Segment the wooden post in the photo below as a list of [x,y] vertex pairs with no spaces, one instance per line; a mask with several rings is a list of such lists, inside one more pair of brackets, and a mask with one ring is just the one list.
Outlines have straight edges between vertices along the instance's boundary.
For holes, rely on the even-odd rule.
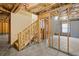
[[18,45],[18,50],[22,49],[21,48],[21,43],[22,45],[21,40],[21,31],[19,34]]
[[[67,40],[67,50],[69,54],[69,27],[68,27],[68,31]],[[70,9],[68,7],[67,11],[68,19],[67,24],[68,22],[68,26],[69,26],[69,19]]]
[[4,21],[0,20],[0,33],[2,36],[3,28],[3,22]]
[[48,48],[50,46],[50,42],[51,30],[51,14],[49,12],[48,17],[48,21],[49,19],[48,24],[48,28],[49,26],[48,33],[49,31],[48,36]]
[[[58,38],[58,48],[60,51],[60,29],[59,27]],[[59,10],[58,12],[57,10],[58,18],[59,23],[60,21],[60,15],[61,15]],[[60,23],[59,24],[60,26]]]
[[10,35],[9,34],[8,30],[9,28],[9,19],[6,19],[6,34]]
[[38,18],[39,26],[39,42],[41,42],[41,34],[40,23],[40,18],[38,14]]
[[5,32],[7,35],[6,27],[7,29],[7,19],[5,22]]
[[68,32],[67,39],[67,50],[69,54],[69,34]]
[[20,47],[20,40],[19,42],[20,38],[20,33],[16,35],[18,36],[17,40],[18,38],[18,48],[16,49],[21,50],[19,49]]
[[1,25],[2,23],[2,36],[3,34],[3,19]]
[[2,24],[3,30],[3,36],[4,34],[5,25],[4,27],[5,23],[5,22],[3,18],[3,26]]
[[0,19],[0,35],[2,31],[2,27],[1,23],[2,23]]
[[9,38],[8,42],[11,46],[11,12],[8,18],[8,38]]
[[52,34],[52,48],[54,44],[54,31]]
[[58,34],[58,49],[60,49],[60,31]]
[[[53,27],[53,23],[51,23],[52,47],[54,46],[54,30],[53,29],[55,28]],[[51,15],[51,22],[52,22],[52,12],[50,12],[50,15]],[[52,28],[53,28],[53,29]]]

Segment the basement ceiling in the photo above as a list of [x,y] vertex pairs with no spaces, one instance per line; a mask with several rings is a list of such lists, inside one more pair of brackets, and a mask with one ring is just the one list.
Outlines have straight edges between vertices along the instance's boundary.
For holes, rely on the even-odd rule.
[[0,3],[0,9],[0,13],[3,13],[1,11],[8,12],[6,13],[15,12],[18,8],[20,11],[21,8],[25,9],[25,10],[35,14],[37,14],[51,10],[62,6],[62,5],[66,5],[68,3]]
[[36,13],[37,15],[37,13],[45,11],[51,8],[51,6],[55,5],[52,3],[51,4],[47,3],[44,4],[43,2],[43,4],[41,3],[39,4],[33,8],[28,10],[29,11],[33,13]]
[[[63,13],[63,15],[66,14],[66,11],[65,11],[66,7],[59,9],[59,11],[56,12],[56,9],[61,7],[65,5],[69,5],[69,3],[0,3],[0,14],[3,14],[3,15],[9,15],[12,11],[13,13],[20,10],[22,7],[25,10],[32,13],[37,14],[37,15],[41,13],[42,13],[47,11],[55,10],[55,11],[53,11],[53,14],[55,15],[58,14],[58,12],[61,12],[62,15],[62,11],[64,11]],[[79,12],[79,4],[71,4],[72,5],[71,12],[72,14],[74,14]],[[61,10],[61,11],[60,11]]]
[[44,12],[52,10],[56,8],[58,8],[64,5],[69,4],[67,3],[29,3],[31,4],[27,3],[23,4],[25,3],[21,4],[23,6],[21,7],[25,9],[25,10],[35,14],[43,13]]
[[15,11],[19,6],[19,4],[13,3],[0,3],[0,20],[5,19],[8,17],[9,17],[9,16],[11,12],[15,12]]

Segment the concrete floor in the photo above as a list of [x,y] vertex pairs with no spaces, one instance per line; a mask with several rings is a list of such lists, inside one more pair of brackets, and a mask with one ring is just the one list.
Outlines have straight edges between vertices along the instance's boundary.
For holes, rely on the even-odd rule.
[[[10,45],[8,44],[8,35],[0,35],[0,56],[68,56],[67,54],[61,52],[54,49],[52,48],[47,47],[47,41],[46,40],[38,44],[32,44],[21,51],[18,51],[15,48],[12,47],[10,48]],[[72,37],[70,37],[69,41],[71,41],[69,42],[69,53],[73,54],[73,55],[78,55],[79,56],[79,39],[78,38],[72,38]],[[62,36],[60,37],[60,50],[65,51],[65,52],[68,52],[67,50],[67,37],[66,36]],[[58,36],[54,36],[54,47],[58,49],[58,43],[57,42],[58,42]],[[52,43],[51,43],[51,46],[52,46]],[[52,39],[51,39],[52,40]],[[52,41],[51,42],[52,42]]]
[[[51,48],[47,47],[46,41],[44,41],[39,44],[33,44],[20,51],[18,51],[14,48],[13,47],[9,48],[9,46],[7,42],[7,38],[8,38],[5,34],[4,36],[0,36],[0,45],[1,43],[0,50],[0,55],[3,56],[69,56],[66,54]],[[2,40],[1,41],[1,39],[2,39]],[[3,41],[3,42],[2,43],[2,41]]]
[[[47,47],[47,43],[46,40],[42,42],[40,44],[31,44],[29,47],[27,47],[21,51],[17,51],[15,48],[12,47],[10,48],[10,45],[8,44],[8,35],[0,35],[0,54],[1,56],[69,56],[68,55],[54,49]],[[70,42],[69,42],[69,53],[73,54],[73,55],[78,55],[79,56],[79,39],[78,38],[72,38],[71,36],[69,40]],[[66,36],[62,36],[60,37],[60,50],[65,51],[65,52],[68,52],[67,50],[67,37]],[[58,43],[57,42],[58,42],[58,36],[54,36],[54,47],[58,49]],[[51,46],[52,46],[52,43],[51,43]],[[51,39],[52,40],[52,39]],[[52,41],[51,41],[52,42]]]
[[68,56],[68,55],[61,52],[48,47],[47,46],[45,41],[44,41],[39,44],[35,44],[31,45],[28,47],[27,47],[21,51],[18,51],[13,48],[10,48],[8,52],[6,52],[8,53],[4,55],[11,56]]
[[10,45],[8,43],[8,35],[0,35],[0,55],[2,55],[6,54],[8,50]]

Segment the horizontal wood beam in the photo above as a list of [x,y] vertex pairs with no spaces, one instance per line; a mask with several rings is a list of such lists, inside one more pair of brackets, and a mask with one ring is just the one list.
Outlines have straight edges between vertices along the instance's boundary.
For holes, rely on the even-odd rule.
[[[71,8],[72,6],[72,4],[66,4],[68,5],[64,5],[58,8],[48,11],[49,12],[53,15],[55,13],[51,13],[54,12],[59,11],[60,13],[60,10],[64,10],[68,8]],[[59,13],[55,14],[58,15],[58,14]]]
[[39,2],[38,4],[32,7],[31,7],[28,9],[26,10],[30,11],[35,8],[37,8],[40,4]]
[[5,12],[9,13],[11,12],[5,9],[1,6],[0,5],[0,10]]
[[18,7],[19,9],[19,5],[21,4],[16,4],[15,6],[14,4],[13,10],[12,8],[11,12],[15,12]]
[[41,12],[46,11],[52,8],[53,5],[56,5],[54,4],[52,4],[50,5],[49,6],[42,9],[42,11],[40,8],[39,12],[36,13],[43,13]]

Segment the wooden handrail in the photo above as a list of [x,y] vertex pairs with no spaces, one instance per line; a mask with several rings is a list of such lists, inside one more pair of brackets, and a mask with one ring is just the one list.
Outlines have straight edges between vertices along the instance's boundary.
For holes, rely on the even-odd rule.
[[24,29],[23,32],[25,30],[31,26],[39,20],[37,20],[31,24]]
[[37,20],[31,24],[27,27],[21,32],[20,32],[17,34],[18,38],[17,36],[17,41],[15,42],[15,46],[16,45],[18,50],[20,50],[27,46],[30,42],[31,44],[31,41],[36,39],[36,36],[39,40],[39,33],[38,35],[39,31],[39,26],[38,28],[39,24],[39,20]]

